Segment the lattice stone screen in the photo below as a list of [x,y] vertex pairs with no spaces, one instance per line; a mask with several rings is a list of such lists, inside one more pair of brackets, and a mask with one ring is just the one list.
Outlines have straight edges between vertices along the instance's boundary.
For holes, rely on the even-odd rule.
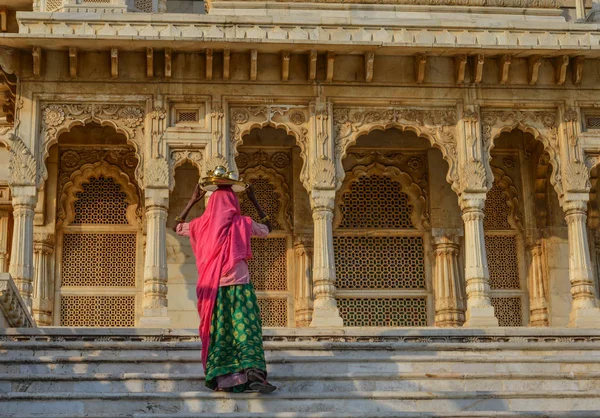
[[135,296],[67,296],[63,295],[61,299],[61,325],[77,327],[81,326],[90,327],[133,327],[135,324]]
[[495,315],[499,322],[499,326],[507,327],[516,326],[523,326],[523,318],[522,313],[523,309],[522,304],[522,299],[519,297],[491,297],[491,303],[495,311]]
[[[271,224],[275,230],[279,230],[283,228],[278,221],[281,208],[280,196],[276,191],[275,187],[267,178],[261,177],[257,177],[249,181],[254,187],[257,198],[266,214],[270,217]],[[244,193],[240,201],[241,210],[244,215],[252,217],[255,221],[258,220],[258,215],[253,205]]]
[[135,286],[136,244],[136,234],[64,234],[63,238],[62,269],[61,286]]
[[338,307],[345,326],[374,326],[397,327],[414,327],[427,325],[427,303],[426,298],[387,298],[379,297],[377,298],[338,298]]
[[[415,231],[412,221],[412,207],[401,183],[389,177],[375,173],[351,180],[350,186],[339,199],[341,218],[334,234],[334,255],[336,271],[336,282],[338,307],[345,326],[382,326],[387,327],[410,326],[427,326],[427,316],[426,279],[423,236]],[[410,296],[405,293],[411,291]]]
[[126,216],[128,204],[125,199],[127,195],[121,191],[121,186],[109,177],[100,176],[97,178],[90,178],[89,181],[82,185],[84,190],[76,193],[77,199],[74,204],[75,216],[73,224],[117,224],[124,225],[128,223]]
[[411,214],[412,208],[408,202],[408,197],[402,190],[402,185],[385,176],[374,175],[366,177],[362,177],[352,184],[349,192],[345,194],[341,202],[342,220],[338,228],[412,228]]
[[487,194],[485,206],[484,228],[485,234],[485,245],[490,277],[491,298],[500,326],[523,326],[523,316],[522,295],[524,296],[521,284],[521,270],[522,256],[517,245],[518,231],[514,229],[509,221],[510,209],[507,203],[508,197],[496,182]]
[[334,249],[337,278],[336,285],[338,289],[425,289],[425,282],[423,240],[421,236],[370,237],[362,236],[334,236]]
[[46,12],[50,12],[55,11],[59,9],[63,6],[63,0],[46,0],[45,6],[45,10]]
[[288,324],[288,303],[286,298],[265,298],[263,299],[258,299],[261,315],[261,319],[263,327],[286,327]]
[[62,235],[60,279],[61,292],[60,305],[60,325],[67,326],[110,327],[135,327],[135,300],[137,253],[138,244],[136,227],[130,224],[126,216],[128,207],[127,196],[120,185],[113,178],[100,175],[87,179],[82,185],[82,191],[76,193],[72,216],[73,221],[63,226]]
[[519,264],[519,260],[517,254],[516,236],[489,235],[485,235],[485,244],[490,275],[490,285],[492,289],[520,289]]
[[251,242],[252,248],[253,256],[249,261],[249,269],[253,285],[257,291],[288,291],[287,278],[287,249],[286,238],[252,238]]
[[134,5],[136,9],[137,10],[141,12],[152,13],[153,11],[153,0],[134,0]]

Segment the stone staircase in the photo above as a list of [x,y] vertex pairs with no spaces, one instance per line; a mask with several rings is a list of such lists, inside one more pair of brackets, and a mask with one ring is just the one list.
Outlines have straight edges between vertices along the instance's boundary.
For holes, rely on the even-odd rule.
[[270,378],[280,389],[271,395],[218,393],[205,389],[196,332],[185,330],[37,328],[31,329],[0,329],[0,417],[226,417],[505,417],[583,417],[600,416],[600,330],[501,328],[490,330],[458,329],[266,329],[265,340]]

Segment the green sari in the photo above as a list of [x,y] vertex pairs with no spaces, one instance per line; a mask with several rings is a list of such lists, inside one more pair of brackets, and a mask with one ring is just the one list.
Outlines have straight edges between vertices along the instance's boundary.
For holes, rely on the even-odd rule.
[[[216,298],[210,331],[210,343],[206,367],[206,386],[214,391],[218,386],[216,377],[239,373],[243,373],[249,369],[256,369],[264,371],[266,376],[266,365],[262,341],[262,326],[259,307],[252,284],[220,287]],[[241,392],[247,389],[248,382],[226,389],[235,392]]]

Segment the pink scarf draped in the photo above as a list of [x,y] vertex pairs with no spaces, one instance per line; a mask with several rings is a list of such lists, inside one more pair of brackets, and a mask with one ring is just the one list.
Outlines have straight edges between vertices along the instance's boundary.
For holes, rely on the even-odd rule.
[[190,241],[196,260],[198,275],[196,290],[198,301],[197,307],[200,318],[199,332],[202,343],[202,361],[205,369],[210,343],[210,331],[212,316],[219,287],[220,278],[240,261],[252,257],[250,242],[252,227],[252,219],[241,215],[239,202],[237,197],[231,188],[220,188],[211,195],[203,215],[190,222]]

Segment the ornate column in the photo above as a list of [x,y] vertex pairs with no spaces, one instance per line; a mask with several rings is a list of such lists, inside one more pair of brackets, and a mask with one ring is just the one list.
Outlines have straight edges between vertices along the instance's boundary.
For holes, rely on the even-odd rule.
[[54,249],[54,235],[47,233],[36,233],[34,236],[34,274],[33,297],[33,306],[32,313],[37,324],[43,326],[49,326],[53,325],[53,316],[52,318],[53,305],[54,283],[52,271],[52,262],[51,255]]
[[296,327],[305,327],[309,326],[312,320],[313,304],[312,262],[313,252],[313,243],[311,237],[303,236],[298,236],[294,246],[296,261],[295,260],[296,272],[295,276],[296,282],[295,309]]
[[600,327],[600,311],[596,305],[592,268],[590,257],[586,223],[587,217],[587,201],[582,199],[565,201],[563,207],[568,228],[569,254],[569,277],[571,285],[572,303],[569,326],[576,327],[586,327],[595,328]]
[[155,159],[148,162],[147,178],[148,182],[145,189],[146,239],[144,274],[144,303],[143,316],[140,320],[140,327],[166,327],[171,325],[167,307],[167,260],[166,237],[166,222],[168,213],[169,187],[157,187],[158,184],[168,184],[168,163],[162,159]]
[[528,276],[528,283],[530,303],[530,326],[549,326],[549,322],[548,305],[546,296],[547,290],[547,282],[545,272],[543,266],[543,251],[541,243],[538,241],[529,247],[531,258],[530,270]]
[[9,261],[8,242],[9,212],[8,208],[0,208],[0,273],[8,272],[8,259]]
[[35,192],[35,186],[18,186],[12,188],[13,195],[12,199],[13,205],[14,230],[11,249],[11,259],[9,271],[25,303],[30,310],[32,306],[33,278],[33,222],[36,199]]
[[465,309],[463,291],[460,275],[458,259],[459,251],[459,245],[455,237],[444,236],[434,237],[434,246],[435,262],[433,282],[435,302],[435,326],[442,327],[452,327],[461,326],[465,320]]
[[335,297],[335,279],[336,279],[333,244],[333,213],[335,197],[335,190],[329,190],[313,189],[311,193],[311,203],[314,226],[314,258],[313,262],[314,306],[311,327],[343,326],[343,321],[340,316]]
[[483,327],[498,326],[498,321],[494,314],[494,309],[491,304],[490,296],[489,273],[485,245],[484,232],[483,228],[485,193],[479,193],[468,196],[464,194],[460,202],[465,231],[465,274],[467,301],[466,321],[464,327]]

